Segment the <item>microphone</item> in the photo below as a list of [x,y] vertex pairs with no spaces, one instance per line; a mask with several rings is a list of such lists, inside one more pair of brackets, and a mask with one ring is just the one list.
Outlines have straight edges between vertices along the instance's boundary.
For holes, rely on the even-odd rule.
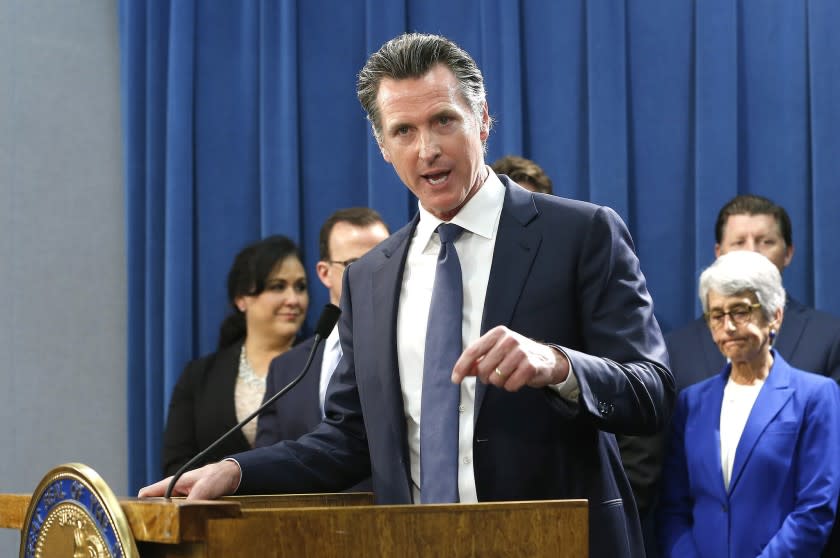
[[217,439],[212,444],[192,458],[177,471],[170,482],[164,495],[165,499],[169,500],[176,484],[183,474],[234,433],[241,430],[244,426],[297,384],[305,375],[308,371],[317,348],[324,339],[329,336],[337,321],[341,312],[339,308],[332,304],[326,304],[316,325],[314,342],[301,373],[248,416]]

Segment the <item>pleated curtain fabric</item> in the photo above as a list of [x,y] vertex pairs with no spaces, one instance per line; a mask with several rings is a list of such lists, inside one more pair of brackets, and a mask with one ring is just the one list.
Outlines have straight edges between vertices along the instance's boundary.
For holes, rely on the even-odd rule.
[[[796,254],[783,276],[786,290],[804,304],[840,315],[835,279],[840,273],[840,219],[835,218],[840,202],[840,64],[839,1],[776,2],[731,0],[600,2],[541,0],[336,0],[220,2],[119,0],[119,15],[125,170],[128,451],[129,494],[159,478],[161,434],[171,393],[186,362],[214,350],[227,306],[224,278],[238,249],[266,235],[282,233],[300,242],[308,273],[319,259],[319,227],[339,207],[366,206],[377,209],[393,231],[404,225],[417,211],[417,202],[382,155],[355,96],[355,79],[367,56],[387,40],[405,31],[434,32],[450,37],[474,56],[485,77],[489,110],[495,121],[487,146],[487,162],[510,153],[536,160],[553,180],[555,194],[612,206],[629,226],[663,331],[671,331],[700,315],[696,277],[714,260],[715,220],[720,206],[737,194],[765,195],[788,209],[793,225]],[[310,309],[323,307],[329,294],[310,276]]]

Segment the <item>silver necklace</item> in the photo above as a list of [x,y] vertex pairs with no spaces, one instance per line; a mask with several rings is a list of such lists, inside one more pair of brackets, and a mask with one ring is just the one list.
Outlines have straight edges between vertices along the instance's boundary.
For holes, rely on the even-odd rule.
[[264,388],[266,384],[266,376],[261,377],[256,375],[247,357],[245,346],[244,343],[240,355],[238,377],[241,381],[251,386],[256,388],[260,387]]

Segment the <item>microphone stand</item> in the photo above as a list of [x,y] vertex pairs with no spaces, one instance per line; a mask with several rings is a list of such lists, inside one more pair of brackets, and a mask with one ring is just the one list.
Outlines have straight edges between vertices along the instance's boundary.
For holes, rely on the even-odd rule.
[[209,446],[194,456],[177,471],[168,485],[164,496],[165,500],[170,500],[172,492],[178,480],[196,463],[202,460],[208,454],[234,433],[240,430],[249,422],[291,389],[306,375],[319,345],[331,332],[340,314],[340,310],[335,305],[327,304],[321,314],[316,329],[314,342],[302,371],[284,387],[262,404],[248,416],[217,439]]

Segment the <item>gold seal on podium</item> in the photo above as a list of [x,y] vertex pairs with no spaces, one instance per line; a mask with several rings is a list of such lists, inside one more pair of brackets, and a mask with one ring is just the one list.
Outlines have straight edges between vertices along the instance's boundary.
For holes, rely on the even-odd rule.
[[139,556],[128,522],[116,497],[101,477],[91,467],[78,463],[70,463],[55,468],[42,479],[35,491],[28,507],[21,537],[20,558],[135,558]]

